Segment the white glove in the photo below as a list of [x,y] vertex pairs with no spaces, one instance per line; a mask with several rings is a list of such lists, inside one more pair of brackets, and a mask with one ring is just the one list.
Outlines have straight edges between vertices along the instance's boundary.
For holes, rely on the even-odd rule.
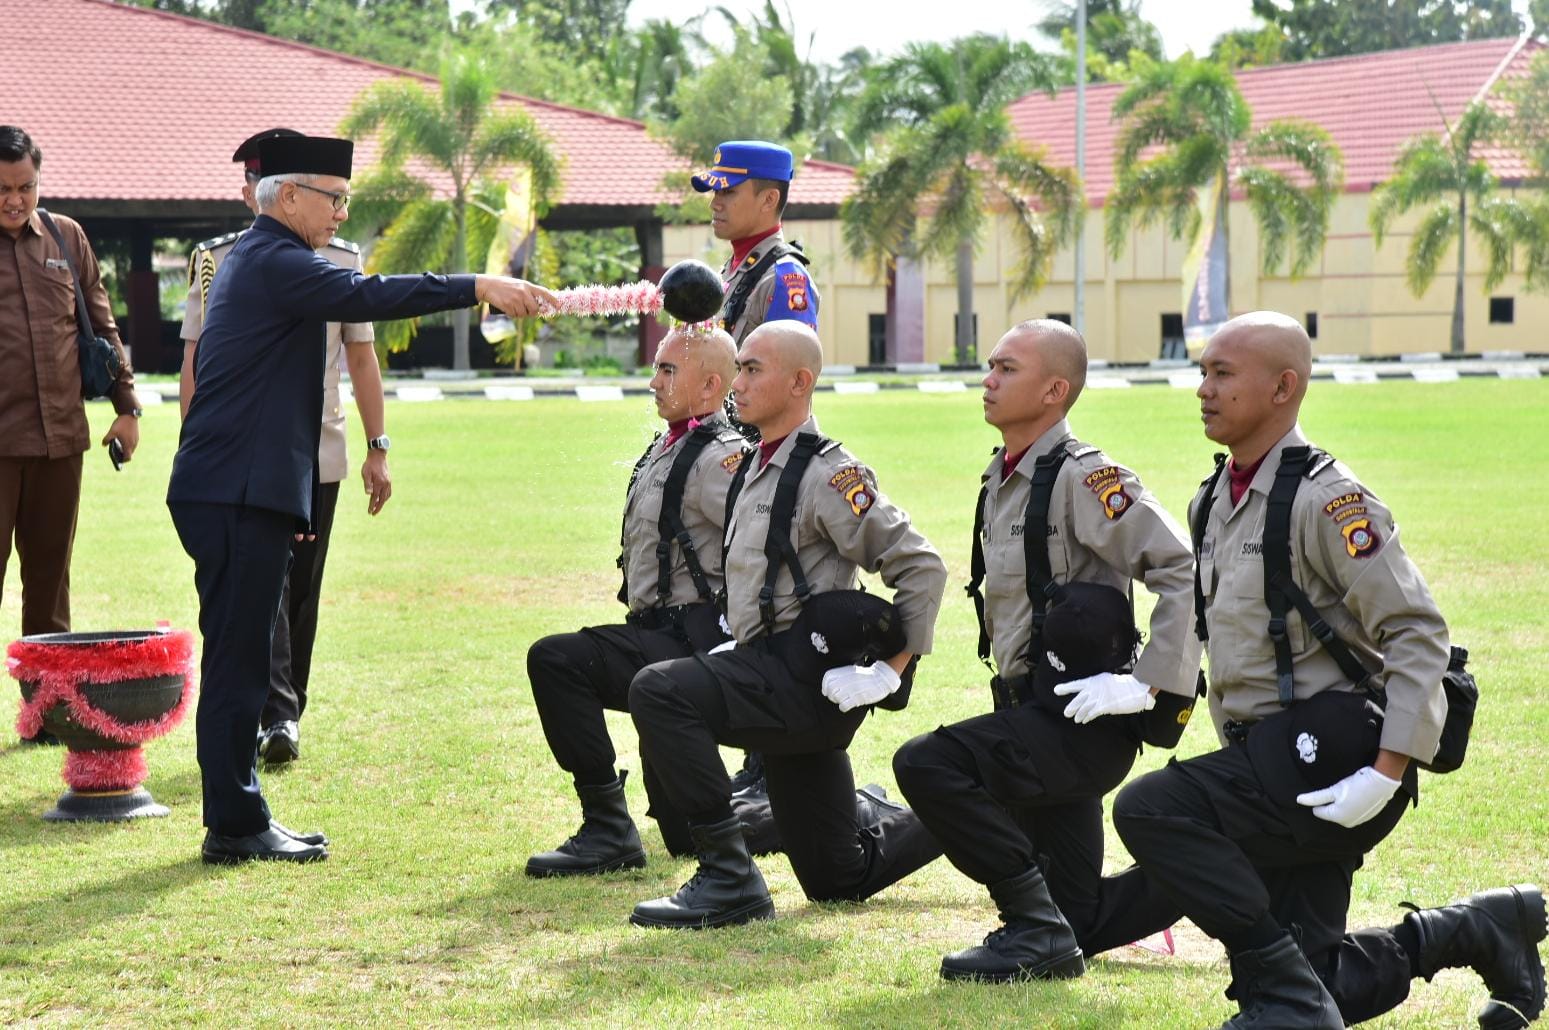
[[1299,804],[1313,808],[1313,815],[1351,829],[1377,815],[1386,806],[1400,786],[1400,782],[1383,775],[1371,766],[1362,768],[1328,787],[1298,795],[1296,799]]
[[841,712],[848,712],[857,707],[874,704],[889,696],[901,686],[900,675],[887,663],[879,661],[869,666],[843,666],[828,670],[823,676],[822,687],[823,696],[837,705]]
[[710,649],[707,654],[712,655],[732,651],[737,645],[736,639],[730,639]]
[[1064,715],[1079,724],[1084,724],[1102,716],[1140,713],[1154,707],[1155,699],[1149,686],[1131,675],[1106,672],[1056,685],[1052,691],[1060,696],[1075,695],[1063,711]]

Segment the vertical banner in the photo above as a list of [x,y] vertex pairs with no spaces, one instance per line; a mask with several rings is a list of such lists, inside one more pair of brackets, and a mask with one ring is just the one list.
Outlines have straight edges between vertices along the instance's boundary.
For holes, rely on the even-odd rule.
[[[532,259],[535,245],[536,215],[530,170],[524,166],[514,172],[505,189],[505,201],[486,257],[484,274],[523,277]],[[518,330],[514,322],[503,313],[486,309],[479,328],[487,341],[494,343],[514,337]]]
[[1197,354],[1217,328],[1229,319],[1228,298],[1228,241],[1226,224],[1227,208],[1220,200],[1224,190],[1214,187],[1199,194],[1202,231],[1185,259],[1182,272],[1184,338],[1190,355]]

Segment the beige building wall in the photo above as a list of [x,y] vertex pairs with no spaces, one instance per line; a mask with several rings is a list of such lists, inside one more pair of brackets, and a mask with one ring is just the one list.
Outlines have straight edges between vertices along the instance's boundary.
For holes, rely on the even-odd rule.
[[[1377,249],[1367,224],[1370,193],[1348,193],[1335,204],[1326,249],[1304,277],[1293,281],[1283,272],[1261,277],[1257,230],[1246,203],[1234,201],[1230,214],[1232,312],[1272,307],[1301,319],[1317,314],[1317,355],[1395,356],[1403,353],[1448,351],[1456,253],[1449,254],[1438,277],[1422,297],[1413,297],[1406,284],[1403,264],[1419,213],[1400,220]],[[1086,333],[1093,358],[1119,362],[1146,362],[1161,355],[1163,316],[1182,313],[1182,269],[1187,249],[1157,226],[1135,232],[1121,256],[1111,259],[1104,245],[1103,211],[1089,211],[1086,221]],[[829,363],[867,364],[868,316],[885,311],[885,292],[864,267],[846,255],[838,221],[789,222],[786,235],[806,244],[823,299],[818,322]],[[1036,293],[1013,300],[1010,285],[1018,256],[1007,219],[996,219],[976,255],[974,273],[980,359],[1012,324],[1027,318],[1071,314],[1074,306],[1073,247],[1058,253],[1049,282]],[[1484,257],[1471,235],[1467,258],[1465,328],[1468,351],[1549,351],[1549,293],[1526,294],[1521,274],[1513,274],[1488,295],[1484,289]],[[925,360],[951,363],[957,300],[953,266],[951,262],[928,262],[925,271]],[[730,251],[703,226],[668,226],[664,235],[667,263],[694,256],[718,267]],[[1489,322],[1490,296],[1513,298],[1515,319],[1509,325]]]

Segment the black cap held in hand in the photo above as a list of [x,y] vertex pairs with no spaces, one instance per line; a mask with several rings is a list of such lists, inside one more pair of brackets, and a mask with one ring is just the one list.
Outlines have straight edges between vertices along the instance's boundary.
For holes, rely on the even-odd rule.
[[725,288],[719,275],[705,263],[691,258],[672,265],[663,275],[658,285],[662,297],[664,310],[675,319],[684,323],[699,323],[714,317],[721,309],[725,300]]
[[1035,681],[1039,686],[1051,691],[1053,686],[1105,672],[1116,672],[1133,662],[1139,637],[1129,599],[1124,593],[1110,586],[1078,581],[1062,585],[1060,599],[1048,609],[1042,630],[1041,653],[1033,656]]
[[902,622],[892,604],[881,597],[859,590],[839,590],[813,595],[803,605],[800,613],[789,629],[771,639],[773,646],[797,681],[819,685],[826,670],[847,665],[868,663],[889,658],[904,650],[906,638]]

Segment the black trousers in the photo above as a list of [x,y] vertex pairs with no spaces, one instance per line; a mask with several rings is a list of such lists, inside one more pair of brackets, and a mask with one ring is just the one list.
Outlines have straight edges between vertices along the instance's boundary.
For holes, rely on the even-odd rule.
[[1244,748],[1235,746],[1167,766],[1131,782],[1120,791],[1114,805],[1115,828],[1146,876],[1207,934],[1220,939],[1243,933],[1269,914],[1280,926],[1298,931],[1302,947],[1350,1025],[1393,1009],[1408,996],[1411,960],[1390,928],[1346,932],[1352,878],[1366,854],[1396,826],[1410,800],[1403,790],[1374,818],[1351,830],[1315,817],[1308,808],[1278,804],[1264,789]]
[[307,705],[309,677],[317,628],[320,593],[332,526],[340,490],[340,483],[322,483],[317,493],[318,510],[314,513],[315,540],[292,541],[290,570],[286,580],[275,628],[270,667],[270,690],[261,718],[261,726],[266,727],[282,721],[299,721]]
[[656,769],[669,801],[692,819],[728,809],[732,786],[717,748],[721,744],[763,753],[771,809],[787,857],[806,895],[816,901],[864,900],[942,854],[940,847],[914,812],[888,813],[876,825],[861,827],[857,822],[854,776],[845,750],[868,712],[863,708],[844,713],[822,696],[818,685],[798,682],[761,640],[714,656],[698,655],[646,667],[633,679],[629,707],[640,735],[643,757]]
[[[616,753],[605,723],[604,710],[628,711],[630,682],[641,669],[653,663],[689,656],[693,651],[686,639],[676,632],[609,624],[542,638],[530,647],[527,658],[528,677],[549,747],[560,767],[578,778],[576,782],[601,782],[613,775]],[[693,847],[686,820],[666,799],[650,761],[644,761],[642,775],[649,802],[647,814],[657,820],[665,846],[675,855],[692,853]]]
[[963,873],[985,886],[1019,875],[1035,863],[1041,867],[1052,897],[1071,925],[1084,952],[1091,955],[1135,941],[1171,926],[1179,915],[1176,905],[1135,868],[1103,877],[1103,797],[1125,779],[1139,750],[1129,717],[1105,717],[1083,726],[1036,705],[1023,705],[976,717],[914,738],[899,749],[893,760],[895,776],[907,800],[942,846],[948,859]]
[[202,640],[201,675],[196,720],[197,754],[202,776],[204,825],[217,834],[243,836],[264,831],[271,817],[259,785],[256,766],[259,717],[269,690],[269,659],[296,519],[293,515],[248,506],[181,502],[168,504],[182,545],[195,564],[195,583],[200,602],[199,623]]

